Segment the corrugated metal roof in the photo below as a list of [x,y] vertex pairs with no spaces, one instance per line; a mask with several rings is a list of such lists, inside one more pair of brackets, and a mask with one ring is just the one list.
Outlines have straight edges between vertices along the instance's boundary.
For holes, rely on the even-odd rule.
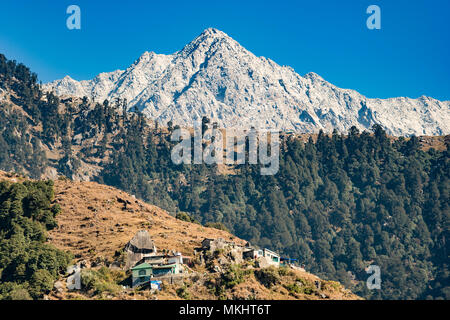
[[155,269],[159,269],[172,268],[176,266],[176,264],[172,264],[168,265],[154,266],[151,268]]
[[136,266],[131,269],[132,270],[147,269],[152,268],[152,266],[147,263],[143,263],[141,264],[140,264]]

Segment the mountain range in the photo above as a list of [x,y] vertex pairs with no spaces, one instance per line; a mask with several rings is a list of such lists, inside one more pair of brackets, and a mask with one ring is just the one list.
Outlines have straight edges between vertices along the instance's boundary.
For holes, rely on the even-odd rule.
[[127,99],[129,109],[137,107],[148,117],[163,124],[170,122],[184,126],[191,126],[205,115],[222,127],[237,127],[267,129],[312,133],[322,130],[329,133],[335,129],[343,133],[353,126],[361,130],[368,129],[378,122],[389,134],[398,136],[419,135],[447,135],[450,131],[450,101],[441,101],[425,96],[414,99],[403,97],[384,99],[368,98],[353,90],[339,88],[312,72],[300,77],[291,67],[279,65],[270,59],[255,56],[222,31],[210,27],[178,52],[168,55],[145,52],[127,69],[100,74],[91,80],[76,81],[69,76],[43,85],[44,91],[52,91],[61,96],[67,95],[81,97],[86,96],[99,102],[118,98]]

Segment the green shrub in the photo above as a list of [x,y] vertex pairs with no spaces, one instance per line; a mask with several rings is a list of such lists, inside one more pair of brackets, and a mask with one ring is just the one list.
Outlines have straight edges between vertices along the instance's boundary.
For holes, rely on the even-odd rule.
[[284,286],[291,294],[295,293],[311,295],[312,294],[315,292],[314,288],[310,286],[303,286],[296,282],[297,283],[293,283],[285,285]]
[[214,228],[220,230],[227,231],[225,232],[230,232],[230,231],[223,223],[219,222],[211,222],[207,223],[203,226],[210,228]]
[[187,287],[184,285],[183,287],[179,288],[176,290],[177,296],[183,299],[188,300],[189,300],[191,295],[190,294],[187,290]]
[[333,281],[325,281],[324,284],[324,289],[327,288],[329,288],[337,291],[338,290],[341,288],[342,288],[342,286],[339,282]]
[[270,288],[275,285],[280,283],[280,277],[278,272],[276,268],[272,267],[261,269],[255,271],[254,273],[259,282],[265,286],[265,287]]
[[218,249],[213,252],[213,257],[216,258],[217,258],[224,253],[224,249]]
[[296,283],[292,283],[290,284],[284,285],[284,286],[289,292],[290,293],[300,293],[302,292],[302,288]]
[[315,288],[309,287],[304,287],[303,289],[303,293],[309,295],[313,294],[315,290],[313,289]]
[[33,298],[38,299],[51,290],[58,276],[64,272],[72,259],[72,255],[64,252],[47,243],[47,230],[54,228],[56,224],[55,215],[59,213],[61,209],[58,204],[52,205],[54,194],[52,181],[27,181],[20,183],[0,182],[0,294],[3,299],[24,299]]
[[94,295],[103,294],[101,293],[107,292],[113,294],[115,294],[121,290],[119,283],[126,275],[122,272],[115,272],[105,267],[103,267],[98,270],[83,270],[81,274],[81,283],[84,290],[88,291],[92,291]]
[[176,218],[180,220],[188,222],[193,223],[199,224],[199,222],[192,217],[187,213],[182,211],[180,211],[180,212],[176,214]]
[[39,297],[41,293],[47,293],[51,291],[53,287],[55,279],[49,271],[44,269],[38,269],[33,275],[30,281],[31,289],[30,291],[32,296],[37,298]]
[[283,266],[278,269],[278,272],[281,277],[282,276],[293,275],[294,273],[288,268],[289,267]]
[[225,289],[231,289],[237,285],[245,281],[245,277],[249,275],[253,271],[249,270],[245,270],[239,265],[228,265],[225,271],[221,274],[219,278],[211,278],[205,281],[206,286],[210,289],[211,292],[221,299],[225,299]]
[[20,284],[18,284],[14,282],[5,282],[7,283],[3,283],[0,287],[0,299],[3,300],[32,300],[32,298],[30,294],[26,285]]
[[19,287],[14,289],[5,297],[5,300],[32,300],[32,298],[28,291],[24,288]]
[[295,282],[296,280],[296,282],[300,282],[302,286],[307,286],[308,284],[308,283],[305,279],[301,278],[296,278]]
[[237,285],[243,282],[246,274],[245,270],[244,270],[238,265],[230,265],[222,275],[221,277],[222,283],[226,289],[232,288]]

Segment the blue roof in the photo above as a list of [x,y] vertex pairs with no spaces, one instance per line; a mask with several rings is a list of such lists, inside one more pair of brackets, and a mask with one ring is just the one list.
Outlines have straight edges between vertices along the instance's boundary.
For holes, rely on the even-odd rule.
[[280,259],[282,260],[297,261],[298,261],[298,259],[288,258],[281,257]]

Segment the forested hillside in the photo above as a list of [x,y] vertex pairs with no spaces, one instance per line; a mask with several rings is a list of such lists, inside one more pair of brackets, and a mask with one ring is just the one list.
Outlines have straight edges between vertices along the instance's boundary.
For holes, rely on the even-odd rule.
[[[353,127],[346,135],[320,133],[316,139],[305,142],[293,135],[284,136],[281,145],[279,172],[273,176],[261,176],[257,165],[235,166],[230,174],[223,174],[217,166],[197,165],[174,165],[169,157],[173,144],[170,140],[172,125],[163,129],[148,121],[138,112],[126,112],[126,100],[95,103],[86,98],[60,100],[52,95],[44,96],[36,83],[36,77],[25,67],[0,57],[0,169],[18,171],[37,177],[46,174],[50,168],[71,178],[88,178],[117,187],[180,216],[194,218],[204,224],[209,222],[222,223],[234,234],[255,244],[274,249],[299,260],[308,270],[325,278],[339,281],[356,293],[374,299],[401,299],[450,298],[448,242],[449,234],[449,140],[442,151],[430,148],[423,152],[418,137],[390,139],[380,126],[374,126],[373,132],[360,132]],[[372,263],[381,267],[382,290],[368,290],[364,283],[369,275],[363,270]]]
[[7,299],[23,300],[35,298],[40,298],[51,290],[59,274],[65,272],[67,266],[71,259],[70,255],[46,243],[47,237],[47,230],[53,229],[56,225],[55,217],[59,212],[59,206],[50,204],[53,199],[53,182],[36,182],[26,181],[22,183],[11,183],[3,181],[0,184],[0,300]]

